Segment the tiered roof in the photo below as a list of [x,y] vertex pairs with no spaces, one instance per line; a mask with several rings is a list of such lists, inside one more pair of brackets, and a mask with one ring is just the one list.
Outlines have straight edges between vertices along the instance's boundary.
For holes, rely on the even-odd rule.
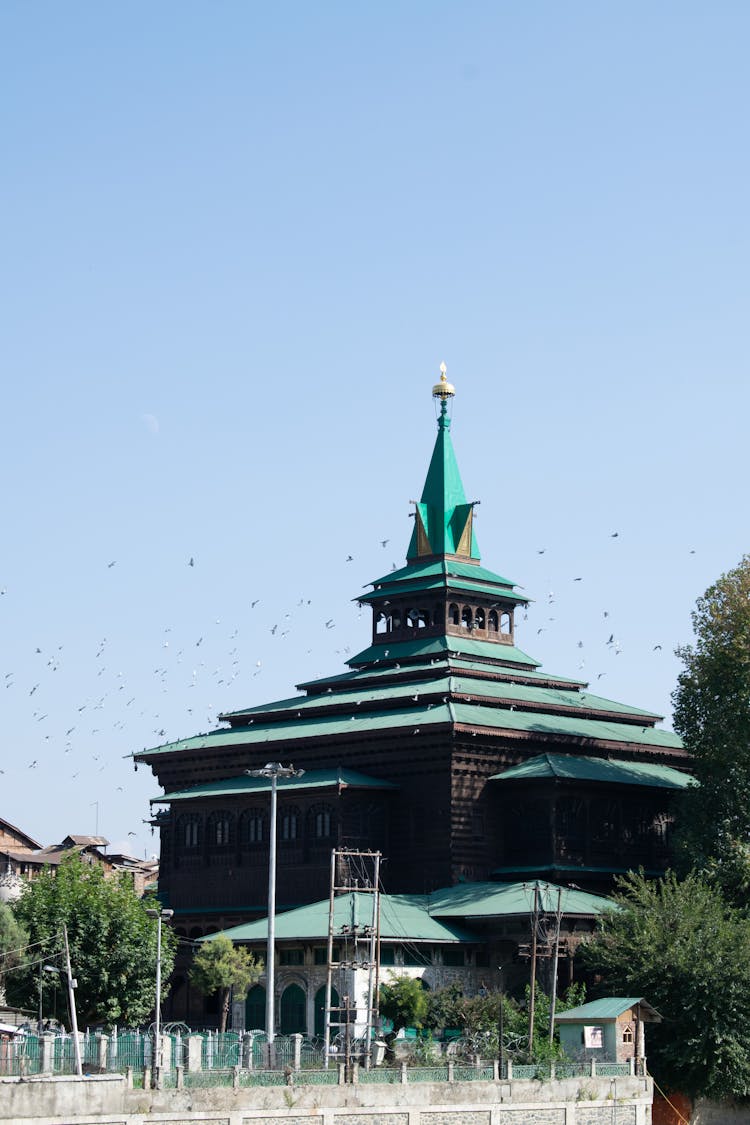
[[[238,710],[220,716],[226,727],[140,752],[134,758],[155,763],[167,756],[198,752],[214,756],[220,770],[222,754],[243,746],[255,760],[271,742],[277,756],[283,744],[313,748],[322,740],[343,744],[332,761],[346,761],[346,746],[358,740],[404,735],[422,737],[448,730],[454,737],[482,735],[516,748],[519,759],[538,755],[541,749],[565,755],[684,764],[688,763],[678,736],[657,726],[661,716],[590,693],[585,682],[543,671],[538,661],[515,645],[515,636],[491,640],[434,626],[391,641],[379,639],[348,660],[348,671],[299,685],[300,695]],[[437,437],[422,496],[415,508],[415,525],[407,552],[407,566],[372,581],[372,590],[357,597],[361,603],[382,606],[412,593],[429,594],[433,601],[472,600],[512,608],[527,601],[513,581],[482,567],[473,526],[473,503],[467,503],[451,440],[446,401],[454,390],[441,391],[439,383],[434,392],[441,401]]]

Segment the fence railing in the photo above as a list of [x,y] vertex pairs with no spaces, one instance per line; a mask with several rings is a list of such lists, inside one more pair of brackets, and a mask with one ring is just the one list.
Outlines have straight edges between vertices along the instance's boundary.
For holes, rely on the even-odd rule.
[[[487,1059],[432,1061],[421,1064],[403,1062],[368,1068],[352,1059],[347,1066],[341,1058],[325,1060],[321,1042],[298,1035],[276,1037],[271,1049],[264,1033],[211,1032],[163,1035],[160,1052],[155,1049],[154,1037],[150,1032],[128,1031],[108,1036],[95,1032],[80,1036],[80,1055],[85,1074],[131,1072],[136,1082],[145,1081],[158,1070],[159,1080],[164,1086],[221,1084],[232,1085],[333,1084],[343,1082],[380,1083],[449,1082],[524,1080],[544,1081],[593,1077],[614,1078],[646,1074],[645,1059],[631,1059],[626,1062],[593,1059],[527,1063]],[[76,1070],[74,1043],[71,1034],[47,1034],[40,1036],[29,1033],[0,1041],[0,1076],[30,1076],[38,1074],[73,1074]]]

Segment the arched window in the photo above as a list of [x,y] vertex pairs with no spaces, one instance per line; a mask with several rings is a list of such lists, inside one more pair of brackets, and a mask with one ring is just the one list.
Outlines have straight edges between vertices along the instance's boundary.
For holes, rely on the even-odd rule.
[[512,633],[512,623],[511,614],[508,612],[503,612],[501,616],[500,625],[500,632],[506,634]]
[[264,811],[259,808],[252,808],[242,811],[240,822],[240,840],[243,845],[252,846],[262,844],[266,838],[265,817]]
[[223,810],[212,813],[208,822],[208,841],[210,846],[216,848],[226,848],[231,844],[233,832],[233,815]]
[[375,627],[376,634],[382,634],[388,632],[388,621],[384,611],[379,611],[376,616]]
[[413,608],[409,608],[406,613],[406,627],[412,629],[417,628],[419,620],[419,612]]
[[326,809],[316,812],[315,819],[315,837],[318,839],[328,838],[331,834],[331,815],[330,810]]
[[461,613],[461,627],[471,631],[473,622],[472,609],[467,606],[463,606]]
[[299,810],[293,806],[282,809],[279,815],[280,831],[280,838],[283,843],[292,843],[298,839],[299,825]]
[[448,617],[449,623],[455,626],[458,626],[460,622],[460,613],[458,605],[454,603],[449,606]]
[[418,612],[417,627],[421,629],[430,626],[430,614],[428,609],[420,609]]
[[488,616],[488,631],[493,632],[498,632],[498,615],[496,609],[490,609]]
[[200,830],[200,819],[196,814],[183,816],[179,821],[178,838],[181,842],[182,846],[187,850],[195,850],[199,848],[201,835]]
[[485,612],[483,608],[480,607],[476,609],[475,616],[474,627],[477,629],[484,630],[486,625]]

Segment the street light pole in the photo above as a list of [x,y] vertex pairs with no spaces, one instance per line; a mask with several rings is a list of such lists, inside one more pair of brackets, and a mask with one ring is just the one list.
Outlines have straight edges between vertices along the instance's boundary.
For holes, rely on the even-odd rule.
[[146,914],[151,918],[157,918],[157,946],[155,1000],[155,1022],[154,1083],[156,1088],[160,1088],[161,1076],[162,1053],[160,1012],[161,998],[161,951],[162,921],[168,921],[172,918],[174,911],[170,909],[157,910],[152,908],[146,910]]
[[267,986],[266,1005],[266,1035],[269,1046],[273,1044],[275,1033],[275,907],[276,885],[276,853],[277,785],[279,777],[286,778],[300,777],[305,773],[303,769],[295,770],[293,766],[284,766],[278,762],[270,762],[260,769],[244,771],[248,776],[265,778],[271,780],[271,801],[269,835],[268,913],[267,926],[266,981]]

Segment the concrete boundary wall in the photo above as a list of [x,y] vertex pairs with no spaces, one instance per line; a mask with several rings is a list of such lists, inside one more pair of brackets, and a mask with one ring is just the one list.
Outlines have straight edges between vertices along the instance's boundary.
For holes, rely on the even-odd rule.
[[107,1076],[18,1079],[0,1079],[0,1122],[4,1125],[651,1125],[652,1083],[649,1078],[618,1078],[616,1084],[606,1078],[541,1081],[423,1083],[407,1085],[248,1087],[234,1089],[219,1087],[142,1091],[127,1088],[123,1075]]

